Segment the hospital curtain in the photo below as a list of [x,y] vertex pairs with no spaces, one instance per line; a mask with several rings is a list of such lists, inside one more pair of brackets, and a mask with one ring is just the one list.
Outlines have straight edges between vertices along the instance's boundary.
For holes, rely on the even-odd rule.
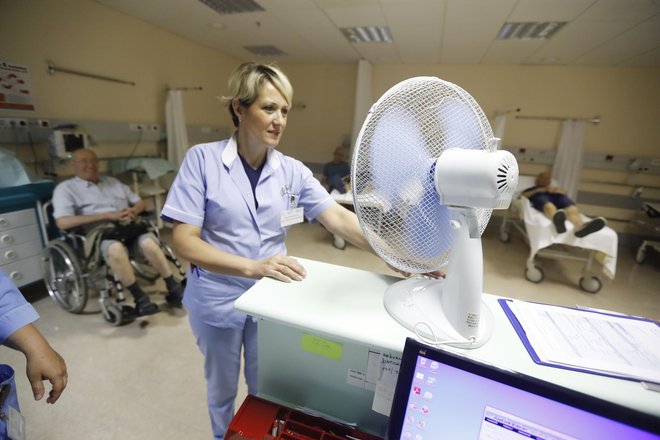
[[167,144],[167,159],[178,167],[179,167],[189,147],[185,118],[182,99],[182,90],[169,90],[166,105]]
[[556,180],[559,186],[563,188],[571,199],[577,201],[577,196],[583,159],[583,143],[586,121],[572,120],[568,119],[562,121],[559,142],[552,171],[552,178]]
[[354,113],[353,131],[351,139],[351,149],[354,146],[362,126],[373,103],[372,94],[372,65],[366,60],[359,60],[356,84],[355,102]]

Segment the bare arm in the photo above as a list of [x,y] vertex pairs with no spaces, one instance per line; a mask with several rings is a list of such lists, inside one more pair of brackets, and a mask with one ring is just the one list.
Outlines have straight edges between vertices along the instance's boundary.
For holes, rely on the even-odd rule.
[[40,400],[45,393],[43,380],[48,380],[53,385],[46,402],[51,404],[56,402],[67,385],[67,371],[65,363],[61,356],[52,348],[33,324],[27,324],[14,332],[5,340],[4,345],[22,352],[26,358],[26,372],[32,388],[35,400]]
[[142,200],[141,200],[132,206],[119,211],[109,212],[99,214],[63,216],[56,219],[56,224],[59,229],[65,230],[93,223],[108,221],[121,221],[132,220],[145,210],[147,204]]
[[201,239],[201,228],[180,222],[174,222],[173,233],[173,245],[178,255],[201,268],[216,273],[258,279],[265,277],[271,277],[286,282],[294,280],[302,280],[306,274],[305,269],[294,259],[282,254],[278,254],[262,260],[256,260],[228,253],[216,248]]
[[340,236],[356,246],[375,254],[375,252],[370,245],[362,233],[357,216],[352,212],[336,202],[331,208],[327,209],[320,214],[317,219],[325,228],[332,233]]

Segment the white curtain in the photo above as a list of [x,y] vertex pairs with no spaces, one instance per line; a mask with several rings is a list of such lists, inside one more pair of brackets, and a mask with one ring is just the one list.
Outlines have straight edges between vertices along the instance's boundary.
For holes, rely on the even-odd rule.
[[351,150],[353,147],[358,137],[361,128],[367,115],[369,110],[374,102],[372,98],[372,65],[366,60],[359,60],[356,84],[355,104],[354,113],[353,132],[351,138]]
[[189,147],[185,118],[182,99],[182,91],[178,90],[169,90],[166,105],[167,144],[167,156],[169,161],[179,167]]
[[[503,142],[503,138],[507,117],[506,113],[496,114],[492,124],[492,128],[494,137],[499,138]],[[500,143],[500,147],[503,145],[501,141]]]
[[552,176],[565,191],[568,196],[575,201],[577,201],[577,195],[583,159],[583,142],[586,122],[567,119],[562,122],[559,143],[552,171]]

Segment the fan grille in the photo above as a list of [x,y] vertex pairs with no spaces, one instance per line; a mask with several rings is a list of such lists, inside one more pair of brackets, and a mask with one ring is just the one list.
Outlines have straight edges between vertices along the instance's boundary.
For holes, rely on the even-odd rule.
[[[377,253],[389,264],[400,270],[416,273],[435,271],[446,263],[453,236],[450,227],[451,213],[448,207],[440,204],[434,181],[435,162],[444,150],[452,148],[473,149],[489,149],[488,140],[494,136],[482,109],[469,94],[458,86],[434,77],[418,77],[401,82],[384,94],[370,110],[356,143],[352,166],[352,182],[356,211],[365,236]],[[483,233],[491,213],[491,209],[476,209],[479,233]]]

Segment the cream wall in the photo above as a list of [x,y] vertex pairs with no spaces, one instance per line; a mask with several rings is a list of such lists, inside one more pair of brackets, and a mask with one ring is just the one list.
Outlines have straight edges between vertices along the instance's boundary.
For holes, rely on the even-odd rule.
[[[230,120],[226,110],[217,98],[225,92],[227,77],[238,61],[89,0],[0,0],[0,60],[29,66],[36,103],[36,112],[16,112],[0,111],[0,117],[12,116],[67,120],[154,122],[164,126],[166,87],[203,87],[203,91],[184,92],[184,108],[188,124],[219,126],[230,126]],[[135,82],[135,86],[121,84],[62,73],[47,74],[47,59],[57,66]],[[103,157],[128,156],[137,143],[132,139],[124,143],[96,145],[97,153]],[[157,154],[157,143],[141,141],[135,155]],[[21,157],[29,161],[33,157],[26,145],[14,147]],[[47,159],[44,146],[38,146],[39,159]],[[60,174],[67,174],[67,169],[59,169]]]
[[[204,91],[184,92],[184,106],[188,125],[232,126],[227,113],[217,98],[226,92],[226,78],[239,61],[221,54],[89,0],[0,0],[0,60],[29,66],[38,110],[28,113],[0,111],[0,117],[19,116],[59,119],[164,123],[165,86],[202,86]],[[514,66],[450,65],[373,65],[373,98],[377,98],[395,83],[412,76],[431,75],[456,83],[475,97],[490,118],[496,110],[521,108],[524,115],[579,117],[601,116],[601,124],[587,126],[585,145],[586,152],[660,157],[660,68]],[[347,140],[352,130],[357,64],[283,65],[294,85],[294,105],[280,150],[309,163],[323,163],[330,159],[333,149]],[[522,121],[510,116],[504,138],[504,145],[542,149],[555,149],[559,125],[556,121]],[[659,176],[584,170],[581,190],[609,192],[626,196],[635,185],[660,187]],[[51,76],[46,70],[46,60],[52,60],[56,65],[136,82],[136,87],[60,73]],[[102,157],[125,156],[131,153],[136,142],[97,145]],[[141,142],[135,154],[155,154],[159,151],[155,142]],[[31,151],[24,145],[15,147],[22,159],[31,160]],[[523,173],[537,173],[543,166],[522,164]],[[37,146],[38,158],[47,159],[45,148]]]

